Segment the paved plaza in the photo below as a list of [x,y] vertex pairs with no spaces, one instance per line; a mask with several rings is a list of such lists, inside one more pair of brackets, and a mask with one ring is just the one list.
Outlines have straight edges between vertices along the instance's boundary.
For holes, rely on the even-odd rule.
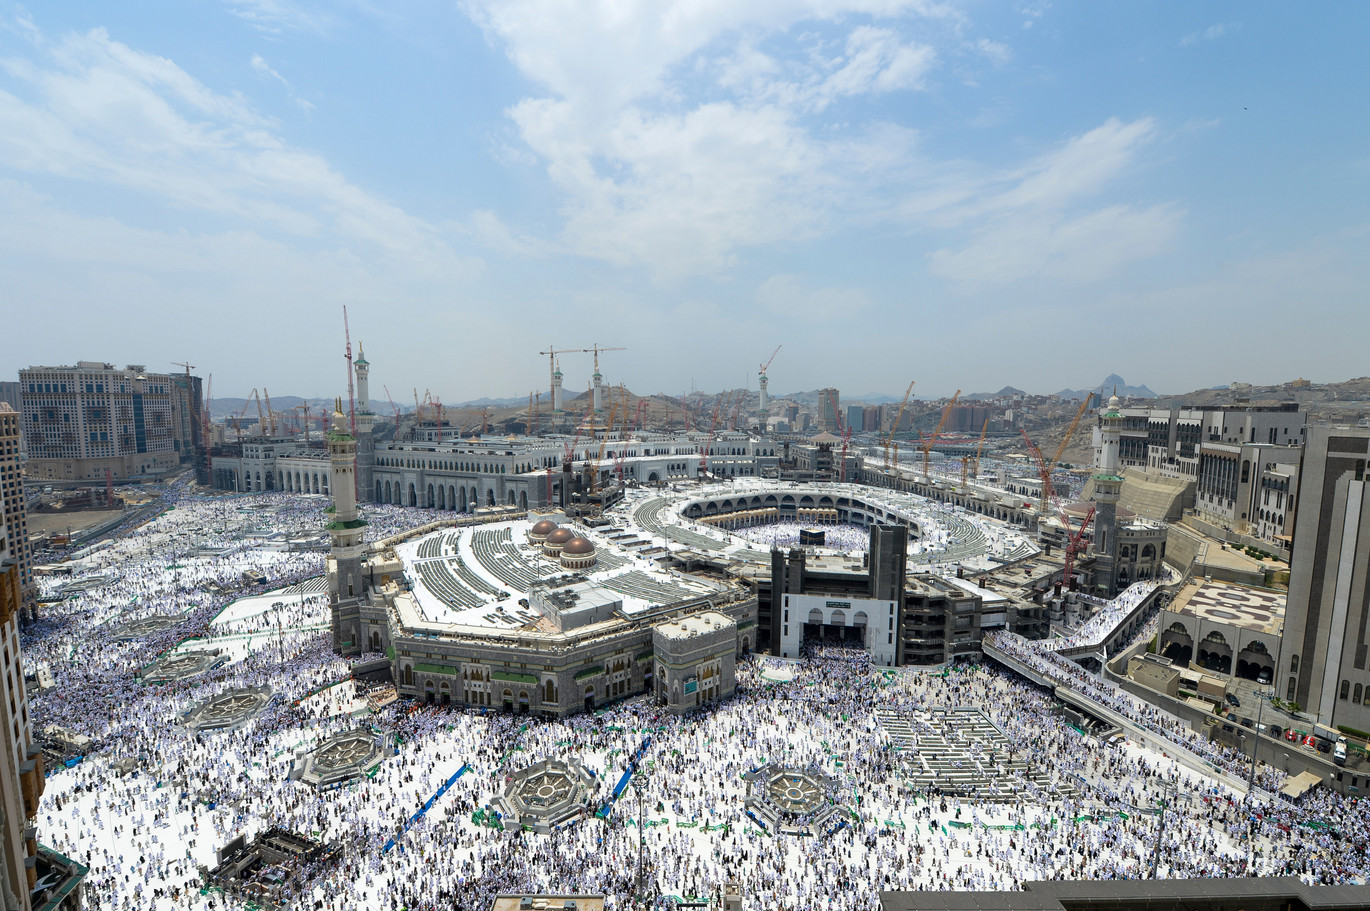
[[[215,891],[202,892],[198,868],[214,868],[221,847],[274,830],[308,834],[343,850],[338,860],[293,882],[283,900],[300,909],[477,908],[500,892],[609,893],[610,907],[623,908],[633,888],[641,823],[648,892],[657,896],[706,897],[731,878],[742,883],[747,911],[797,908],[874,909],[878,889],[1010,889],[1032,879],[1147,876],[1154,851],[1161,876],[1245,876],[1253,849],[1256,872],[1298,875],[1316,882],[1359,882],[1366,874],[1367,807],[1318,789],[1294,804],[1261,795],[1255,819],[1243,795],[1131,741],[1101,741],[1068,725],[1049,693],[990,663],[931,669],[878,669],[860,651],[819,645],[798,661],[748,657],[738,665],[738,695],[707,712],[675,717],[638,696],[593,713],[551,722],[399,701],[378,707],[329,648],[326,603],[314,584],[324,556],[247,544],[238,533],[246,523],[291,537],[323,524],[323,500],[282,494],[205,499],[185,494],[163,516],[100,553],[89,572],[118,579],[58,605],[25,637],[26,661],[49,664],[57,685],[34,696],[34,726],[62,724],[94,740],[85,760],[51,775],[36,823],[42,841],[91,865],[87,904],[98,911],[233,908]],[[219,650],[226,664],[172,683],[141,682],[133,673],[173,653],[191,636],[197,650]],[[320,772],[356,767],[368,742],[390,749],[372,771],[333,788],[292,776],[301,755],[315,755]],[[558,824],[507,832],[495,814],[512,785],[526,806],[552,806]],[[101,626],[156,615],[184,616],[181,624],[123,642],[90,634]],[[789,834],[748,808],[761,795],[798,825],[833,810],[818,834]],[[367,513],[376,536],[425,523],[427,512],[387,506]],[[212,725],[196,732],[174,721],[195,709]],[[191,530],[215,555],[184,555]],[[1277,787],[1281,773],[1262,768],[1257,781]],[[264,585],[245,585],[245,572],[267,576]]]

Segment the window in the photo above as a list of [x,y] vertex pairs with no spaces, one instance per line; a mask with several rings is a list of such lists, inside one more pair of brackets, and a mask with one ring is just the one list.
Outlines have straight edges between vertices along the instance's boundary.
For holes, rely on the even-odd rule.
[[1291,656],[1290,663],[1290,673],[1297,673],[1299,666],[1299,659],[1297,654]]
[[1295,698],[1296,690],[1296,682],[1294,678],[1290,678],[1288,683],[1287,690],[1286,701],[1293,702]]
[[1339,695],[1340,700],[1345,701],[1349,698],[1350,689],[1350,685],[1349,681],[1344,679],[1341,683]]
[[1355,703],[1360,704],[1362,700],[1362,684],[1356,683],[1353,690],[1352,701]]

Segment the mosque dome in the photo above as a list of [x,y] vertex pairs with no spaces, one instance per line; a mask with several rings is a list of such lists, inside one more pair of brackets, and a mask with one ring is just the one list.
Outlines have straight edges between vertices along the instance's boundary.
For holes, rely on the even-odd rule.
[[563,546],[562,553],[565,555],[588,555],[595,553],[595,545],[589,540],[582,537],[573,537]]
[[561,526],[557,526],[547,534],[546,543],[550,545],[559,545],[563,546],[575,537],[574,533],[569,529]]
[[558,524],[549,519],[542,519],[534,524],[528,532],[528,538],[539,541],[543,540],[553,531],[558,528]]

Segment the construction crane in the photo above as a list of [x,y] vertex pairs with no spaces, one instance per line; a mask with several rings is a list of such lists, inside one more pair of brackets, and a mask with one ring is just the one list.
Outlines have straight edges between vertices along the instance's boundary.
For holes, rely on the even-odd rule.
[[1074,563],[1076,555],[1085,548],[1084,538],[1087,530],[1095,515],[1095,506],[1091,505],[1078,530],[1072,534],[1067,516],[1063,510],[1061,516],[1066,537],[1066,544],[1062,580],[1067,588],[1071,588]]
[[252,395],[255,401],[257,411],[259,418],[259,434],[265,437],[267,427],[261,399],[255,386],[252,391]]
[[383,384],[383,388],[391,406],[394,417],[397,434],[400,427],[400,413],[388,389],[388,387]]
[[716,402],[712,417],[710,429],[700,450],[700,459],[698,473],[701,478],[707,475],[708,469],[707,459],[713,442],[720,410],[725,400],[721,394]]
[[269,396],[269,392],[266,387],[263,387],[263,396],[265,400],[266,411],[270,425],[270,435],[274,438],[277,434],[276,412],[272,408]]
[[605,424],[605,431],[600,440],[600,444],[597,453],[591,463],[591,479],[590,492],[594,493],[598,488],[599,474],[599,467],[604,455],[610,432],[620,405],[616,402],[611,402]]
[[624,347],[611,347],[599,346],[597,343],[592,345],[592,349],[583,349],[594,354],[594,369],[595,373],[599,372],[598,358],[600,353],[610,351],[617,351],[628,350]]
[[1029,453],[1037,467],[1041,485],[1038,514],[1039,523],[1047,514],[1049,499],[1052,494],[1051,472],[1040,450],[1028,435],[1026,429],[1020,429]]
[[893,468],[891,460],[891,452],[894,436],[897,431],[904,412],[913,391],[916,381],[911,380],[896,417],[891,426],[885,442],[885,454],[886,470]]
[[987,433],[989,418],[986,418],[982,430],[977,446],[976,454],[974,464],[974,476],[978,481],[979,473],[980,461]]
[[307,401],[305,403],[294,407],[292,411],[303,411],[304,419],[304,433],[307,447],[311,441],[309,419],[310,421],[310,408]]
[[1049,471],[1054,471],[1074,435],[1083,416],[1095,394],[1089,391],[1073,418],[1066,433],[1048,466]]
[[241,421],[244,416],[251,401],[252,397],[256,395],[256,389],[254,388],[251,394],[245,399],[241,409],[237,414],[232,417],[236,436],[236,443],[241,444],[242,435],[241,432]]
[[[353,355],[350,340],[350,329],[348,323],[347,310],[344,304],[343,311],[346,346],[345,355],[347,367],[348,413],[350,434],[355,438],[356,434],[355,420]],[[354,471],[354,480],[356,476]]]
[[930,472],[930,452],[940,435],[951,410],[959,398],[962,391],[958,388],[943,410],[938,424],[933,434],[925,442],[922,448],[924,475],[925,483],[931,483]]
[[775,357],[784,345],[778,345],[766,362],[760,365],[758,373],[759,376],[765,376],[770,365],[773,361]]

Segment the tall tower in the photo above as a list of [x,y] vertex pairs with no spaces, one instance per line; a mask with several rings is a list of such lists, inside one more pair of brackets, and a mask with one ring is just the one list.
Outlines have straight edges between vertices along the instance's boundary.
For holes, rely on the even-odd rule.
[[355,481],[356,440],[349,434],[339,398],[332,419],[332,427],[326,436],[330,459],[332,503],[330,510],[333,520],[326,526],[331,539],[328,573],[333,650],[338,654],[360,654],[362,650],[359,605],[365,594],[365,581],[361,572],[366,548],[363,539],[363,530],[367,523],[358,516]]
[[358,436],[356,468],[357,492],[360,501],[369,503],[375,501],[373,476],[374,462],[374,445],[373,430],[376,416],[371,408],[369,398],[369,364],[364,355],[364,350],[359,341],[359,356],[354,364],[357,400],[355,419]]
[[553,410],[554,414],[559,415],[563,414],[564,410],[563,405],[563,395],[562,382],[563,376],[558,363],[554,367],[551,376],[551,387]]
[[593,376],[592,398],[593,404],[593,413],[597,416],[601,414],[603,410],[603,379],[598,367],[597,354],[595,355],[595,368]]
[[1122,482],[1119,453],[1123,418],[1119,410],[1119,400],[1116,395],[1111,396],[1102,414],[1093,483],[1096,508],[1094,521],[1093,552],[1095,556],[1095,588],[1104,590],[1110,596],[1116,592],[1116,557],[1117,553],[1116,512],[1121,493]]
[[767,432],[768,420],[768,377],[764,372],[759,374],[759,399],[758,416],[759,424],[762,436]]

